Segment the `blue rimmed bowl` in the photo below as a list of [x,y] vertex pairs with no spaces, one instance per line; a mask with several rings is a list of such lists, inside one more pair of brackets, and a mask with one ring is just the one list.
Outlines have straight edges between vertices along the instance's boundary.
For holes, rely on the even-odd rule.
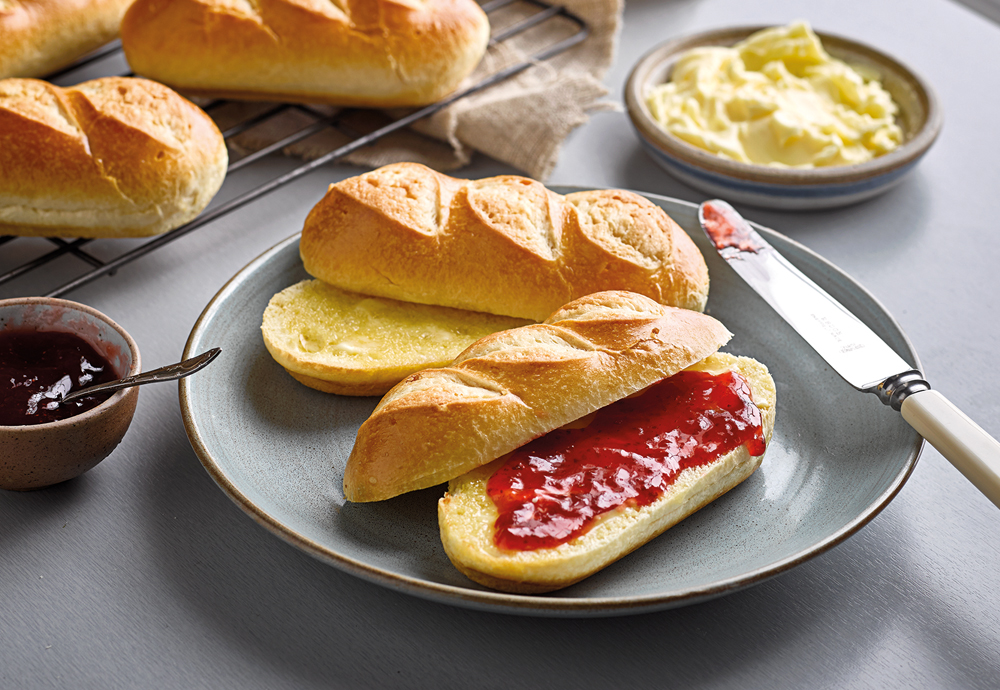
[[937,138],[943,122],[941,109],[933,91],[923,79],[891,57],[870,47],[845,38],[821,32],[817,33],[829,55],[877,76],[900,108],[896,119],[904,134],[903,144],[891,152],[860,164],[810,169],[790,169],[732,161],[696,147],[670,134],[656,122],[646,104],[646,94],[652,88],[669,80],[674,65],[682,54],[693,48],[709,46],[730,46],[767,26],[720,29],[668,41],[652,49],[634,67],[626,84],[624,97],[630,119],[644,148],[651,157],[673,177],[708,194],[755,206],[788,210],[807,210],[839,207],[866,200],[890,189],[912,171]]

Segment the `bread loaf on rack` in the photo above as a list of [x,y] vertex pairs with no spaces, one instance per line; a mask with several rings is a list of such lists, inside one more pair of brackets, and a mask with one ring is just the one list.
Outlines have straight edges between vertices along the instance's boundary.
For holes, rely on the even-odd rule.
[[202,110],[164,86],[144,79],[109,77],[62,88],[34,79],[0,79],[0,221],[0,234],[78,237],[131,237],[155,235],[179,226],[194,218],[209,202],[224,181],[228,160],[225,143],[216,125]]
[[[439,501],[439,524],[443,546],[452,563],[472,581],[503,591],[526,594],[547,592],[571,585],[589,576],[644,544],[744,481],[759,467],[764,454],[752,455],[747,444],[741,444],[707,463],[681,469],[651,503],[634,505],[626,501],[596,518],[589,528],[567,541],[539,548],[515,549],[499,545],[495,537],[499,513],[496,503],[488,492],[489,479],[506,463],[504,457],[450,481],[447,494]],[[775,419],[775,385],[766,367],[754,359],[717,352],[685,370],[716,374],[732,371],[740,375],[752,392],[752,399],[759,412],[764,443],[770,442]]]
[[75,60],[109,42],[118,36],[121,19],[132,0],[0,0],[0,79],[12,77],[40,77],[70,64]]
[[582,191],[562,196],[529,179],[510,175],[477,180],[457,180],[415,163],[399,163],[333,184],[307,217],[299,246],[306,270],[316,278],[346,290],[400,300],[480,311],[541,321],[568,301],[604,289],[637,292],[663,304],[702,311],[708,295],[708,273],[703,257],[689,236],[659,207],[639,195],[623,190]]
[[728,341],[730,334],[717,320],[697,312],[664,306],[642,295],[619,291],[609,291],[586,296],[556,311],[546,322],[495,333],[477,341],[445,368],[425,370],[409,376],[388,392],[360,428],[346,467],[343,483],[346,499],[358,502],[381,500],[444,482],[485,464],[539,436],[638,391],[707,357]]
[[185,93],[262,100],[323,103],[369,107],[416,106],[432,103],[451,93],[481,60],[489,39],[489,21],[475,0],[338,0],[319,2],[312,0],[136,0],[122,22],[122,44],[131,68],[138,74],[169,84]]

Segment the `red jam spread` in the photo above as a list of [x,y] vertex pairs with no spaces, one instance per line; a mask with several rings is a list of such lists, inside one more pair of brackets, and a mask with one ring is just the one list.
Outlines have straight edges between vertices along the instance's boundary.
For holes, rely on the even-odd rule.
[[8,426],[40,424],[68,418],[93,408],[111,396],[110,392],[87,396],[60,405],[61,397],[73,390],[90,385],[112,381],[118,378],[109,362],[83,339],[73,333],[52,331],[6,330],[0,332],[0,425]]
[[702,208],[702,215],[706,232],[712,240],[718,250],[733,247],[740,251],[756,252],[764,248],[757,240],[747,223],[740,218],[734,217],[724,208],[706,203]]
[[598,516],[623,505],[639,507],[651,504],[662,495],[684,469],[705,465],[744,443],[754,457],[765,452],[761,415],[746,379],[731,371],[716,375],[687,370],[656,383],[639,396],[623,399],[599,411],[585,428],[555,430],[514,451],[487,482],[487,491],[498,509],[494,540],[500,549],[529,550],[558,546],[586,532]]

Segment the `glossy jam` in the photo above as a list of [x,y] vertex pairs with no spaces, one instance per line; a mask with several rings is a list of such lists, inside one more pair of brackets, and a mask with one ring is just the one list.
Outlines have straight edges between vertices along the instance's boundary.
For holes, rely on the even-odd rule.
[[40,424],[64,419],[94,408],[114,393],[104,393],[85,397],[63,404],[58,402],[63,395],[82,387],[114,380],[118,378],[109,362],[83,339],[73,333],[23,330],[0,331],[0,425],[8,426]]
[[705,204],[702,208],[702,213],[704,220],[704,228],[718,250],[732,247],[742,251],[756,252],[764,248],[757,240],[749,227],[743,219],[734,217],[724,209],[711,204]]
[[760,411],[753,402],[751,389],[745,379],[732,372],[714,375],[703,372],[681,372],[648,388],[642,395],[625,399],[600,410],[585,428],[556,430],[518,449],[487,481],[487,491],[499,511],[494,537],[497,547],[510,550],[528,550],[558,546],[586,532],[597,517],[622,505],[645,506],[658,499],[684,469],[704,465],[744,443],[755,457],[765,451]]

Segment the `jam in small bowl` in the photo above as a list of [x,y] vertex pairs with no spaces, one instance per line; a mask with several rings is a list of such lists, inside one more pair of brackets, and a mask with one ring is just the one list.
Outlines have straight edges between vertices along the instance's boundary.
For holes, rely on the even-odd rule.
[[31,297],[0,300],[0,488],[11,490],[36,489],[65,481],[86,472],[108,456],[123,438],[131,422],[139,395],[136,387],[60,403],[62,396],[83,387],[140,373],[139,349],[129,334],[104,314],[83,304],[54,298]]

